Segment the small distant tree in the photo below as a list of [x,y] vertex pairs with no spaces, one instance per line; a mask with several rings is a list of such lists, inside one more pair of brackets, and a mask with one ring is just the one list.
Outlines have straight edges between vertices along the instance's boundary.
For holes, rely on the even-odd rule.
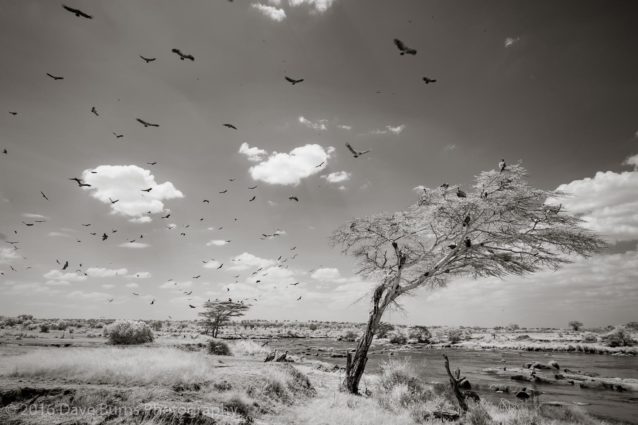
[[371,296],[371,309],[366,327],[354,354],[348,353],[344,386],[349,392],[356,393],[367,362],[367,354],[386,309],[398,306],[398,298],[424,287],[437,288],[454,278],[462,276],[481,277],[501,277],[535,272],[547,267],[556,268],[568,262],[572,255],[589,255],[600,250],[605,245],[602,240],[580,226],[582,220],[564,211],[554,200],[560,198],[561,193],[534,188],[527,183],[525,169],[519,165],[513,165],[500,172],[496,170],[483,172],[477,176],[473,188],[465,193],[460,187],[441,186],[435,189],[421,188],[419,201],[405,210],[352,219],[332,234],[331,241],[346,254],[354,256],[360,263],[359,275],[376,283]]
[[575,321],[571,321],[567,324],[575,331],[579,331],[583,326],[583,323],[579,321],[573,320]]
[[204,303],[204,309],[206,310],[198,314],[203,317],[202,324],[205,328],[205,332],[215,338],[217,338],[220,328],[228,324],[232,318],[244,316],[251,305],[241,302],[235,302],[231,300],[225,301],[214,300],[216,301],[208,301]]

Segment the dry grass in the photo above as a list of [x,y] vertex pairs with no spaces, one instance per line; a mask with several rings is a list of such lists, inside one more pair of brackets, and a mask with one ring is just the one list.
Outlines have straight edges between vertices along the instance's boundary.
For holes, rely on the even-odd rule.
[[229,343],[233,355],[238,356],[262,356],[270,352],[270,350],[259,343],[252,340],[237,340]]

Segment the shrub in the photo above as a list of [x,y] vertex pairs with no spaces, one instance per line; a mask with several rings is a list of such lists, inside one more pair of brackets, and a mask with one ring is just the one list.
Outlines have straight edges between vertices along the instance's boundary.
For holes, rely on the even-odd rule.
[[48,324],[41,324],[40,327],[40,332],[43,333],[49,333],[49,331],[50,329]]
[[625,327],[619,326],[610,332],[602,336],[601,339],[607,346],[612,347],[616,347],[631,346],[637,343],[631,337],[630,333],[628,331]]
[[351,330],[349,330],[345,332],[338,338],[344,341],[351,342],[353,342],[357,340],[359,336],[357,333]]
[[405,334],[399,331],[394,331],[388,334],[388,336],[389,342],[393,344],[402,344],[400,345],[406,344],[408,339]]
[[408,335],[408,339],[414,339],[421,343],[429,343],[432,336],[430,332],[427,327],[423,326],[415,326],[409,330]]
[[163,322],[161,321],[152,321],[150,327],[151,325],[152,330],[156,331],[160,331],[162,330]]
[[517,324],[514,323],[510,324],[505,328],[509,331],[515,331],[520,329],[520,326]]
[[448,339],[450,343],[455,344],[461,341],[462,335],[462,331],[459,329],[450,329],[447,334]]
[[318,327],[316,326],[318,325],[314,324],[315,323],[309,325],[309,330],[312,331],[316,331]]
[[567,324],[575,331],[579,331],[582,328],[583,324],[582,322],[578,321],[571,321]]
[[625,327],[633,331],[638,331],[638,322],[634,321],[627,323]]
[[598,340],[598,336],[595,334],[591,332],[586,332],[582,337],[582,342],[587,343],[596,343]]
[[381,365],[382,373],[378,382],[379,389],[376,393],[380,394],[379,402],[383,407],[397,411],[419,405],[431,398],[433,395],[431,391],[427,389],[417,377],[414,367],[406,361],[401,361],[391,360]]
[[467,424],[472,425],[490,425],[495,423],[483,404],[481,403],[471,403],[467,412],[466,417]]
[[154,341],[154,335],[150,327],[145,323],[140,321],[124,320],[119,320],[106,328],[106,333],[111,344],[118,345],[142,344]]
[[376,334],[377,338],[385,338],[387,337],[389,332],[393,331],[396,328],[392,325],[387,323],[381,322],[380,322],[377,329]]
[[231,352],[229,346],[225,342],[212,339],[208,341],[207,350],[208,354],[226,356],[230,356]]

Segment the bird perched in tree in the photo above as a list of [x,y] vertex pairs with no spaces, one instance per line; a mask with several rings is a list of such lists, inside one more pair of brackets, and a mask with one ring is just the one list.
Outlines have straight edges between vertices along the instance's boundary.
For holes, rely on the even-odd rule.
[[176,54],[180,57],[180,60],[183,60],[188,59],[192,61],[195,59],[193,55],[184,53],[179,49],[174,48],[170,51]]
[[285,77],[286,81],[290,82],[293,86],[304,81],[304,79],[294,79],[290,77],[286,76]]
[[91,113],[95,114],[93,115],[99,116],[99,115],[97,111],[96,107],[93,106],[91,109]]
[[501,160],[498,165],[499,169],[501,173],[505,170],[507,165],[504,159],[501,159]]
[[142,119],[138,118],[135,119],[145,127],[159,127],[159,124],[151,123]]
[[395,45],[399,50],[401,55],[409,54],[410,55],[415,55],[417,54],[417,50],[408,47],[405,43],[400,40],[395,38],[394,41],[393,39]]
[[63,8],[68,11],[72,13],[77,17],[82,17],[88,19],[92,19],[92,16],[85,13],[78,9],[69,7],[70,6],[62,5]]
[[296,196],[289,196],[288,198],[289,200],[299,202],[299,198]]
[[65,78],[61,76],[56,76],[52,74],[48,73],[45,74],[54,80],[62,80]]
[[461,198],[465,198],[467,197],[466,193],[458,187],[456,193],[457,197]]
[[79,187],[91,187],[91,185],[89,184],[84,183],[82,179],[75,177],[73,178],[69,178],[69,180],[75,181],[77,182]]
[[231,129],[238,130],[236,126],[232,124],[228,123],[224,123],[223,126],[228,128]]
[[449,247],[448,248],[453,250],[456,249],[457,245],[455,244],[451,244],[447,246]]
[[138,56],[145,61],[147,63],[149,63],[156,60],[156,58],[148,58],[141,55]]
[[353,154],[354,158],[358,158],[358,157],[370,152],[370,150],[362,151],[358,151],[354,149],[350,143],[346,143],[345,145],[349,151]]
[[427,84],[438,82],[437,81],[436,79],[432,79],[427,77],[423,77],[423,80],[427,86]]
[[467,215],[464,220],[463,223],[463,227],[465,227],[470,224],[471,219],[470,215]]
[[464,239],[464,243],[466,248],[470,248],[472,245],[471,239],[469,237],[466,237],[465,241]]

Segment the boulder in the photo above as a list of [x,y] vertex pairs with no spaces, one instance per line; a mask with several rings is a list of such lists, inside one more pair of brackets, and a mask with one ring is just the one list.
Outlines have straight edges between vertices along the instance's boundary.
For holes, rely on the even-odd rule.
[[560,367],[558,363],[554,360],[548,362],[548,366],[549,366],[554,369],[559,370],[560,370]]

